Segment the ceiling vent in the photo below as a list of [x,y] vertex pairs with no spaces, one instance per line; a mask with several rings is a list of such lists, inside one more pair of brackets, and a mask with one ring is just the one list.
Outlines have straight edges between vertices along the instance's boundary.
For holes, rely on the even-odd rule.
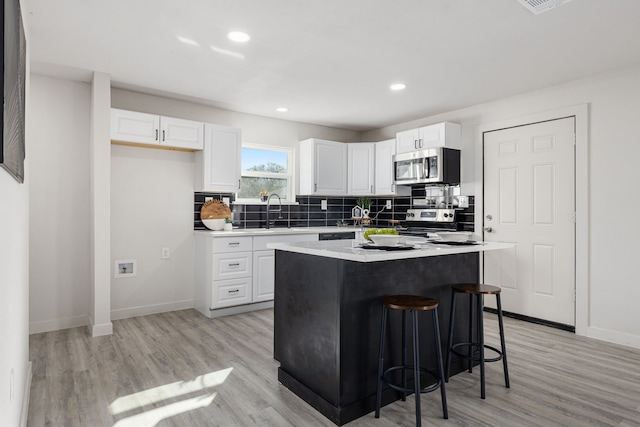
[[516,0],[523,6],[534,14],[537,15],[569,2],[573,0]]

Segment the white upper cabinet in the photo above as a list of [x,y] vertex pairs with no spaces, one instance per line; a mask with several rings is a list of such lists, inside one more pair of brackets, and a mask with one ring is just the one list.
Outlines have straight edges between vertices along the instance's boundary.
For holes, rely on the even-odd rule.
[[202,150],[204,138],[204,123],[188,120],[161,116],[160,121],[160,144],[180,148],[195,150]]
[[442,147],[461,149],[460,125],[448,122],[445,122],[432,125],[400,132],[396,133],[396,154],[431,148]]
[[161,148],[175,148],[189,150],[203,150],[204,124],[200,122],[131,111],[113,108],[111,112],[111,140],[119,142],[149,145]]
[[398,186],[394,184],[393,157],[396,151],[396,139],[389,139],[391,140],[382,141],[375,143],[375,195],[406,195],[410,194],[410,187],[404,186]]
[[300,142],[300,194],[305,195],[315,194],[324,195],[343,195],[347,194],[347,144],[338,142],[315,139],[309,139]]
[[242,145],[241,130],[237,128],[206,123],[204,127],[204,147],[202,151],[196,153],[196,180],[195,185],[196,191],[236,192],[240,189],[241,171],[241,155]]
[[374,186],[375,150],[375,143],[348,143],[348,165],[347,169],[348,173],[348,182],[347,195],[371,195],[375,194]]

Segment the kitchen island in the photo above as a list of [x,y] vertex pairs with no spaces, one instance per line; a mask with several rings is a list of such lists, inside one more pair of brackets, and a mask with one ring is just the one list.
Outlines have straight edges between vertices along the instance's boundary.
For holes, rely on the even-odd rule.
[[[486,243],[464,246],[453,246],[429,243],[405,250],[389,251],[364,249],[354,240],[338,241],[303,242],[270,245],[276,252],[274,318],[274,356],[280,363],[278,374],[279,381],[336,424],[342,425],[374,410],[382,296],[394,294],[419,294],[438,300],[443,352],[446,348],[451,296],[450,284],[477,281],[479,274],[479,255],[482,251],[509,248],[510,244]],[[389,316],[387,360],[390,364],[400,364],[401,315],[393,310]],[[420,334],[420,352],[423,366],[435,370],[436,363],[433,333],[430,320],[425,318]],[[467,303],[463,302],[456,307],[456,322],[455,340],[467,340],[466,333],[469,319]],[[383,406],[402,397],[395,390],[387,389],[383,394]],[[454,359],[452,363],[452,374],[464,370],[463,361]],[[425,376],[425,386],[430,378]]]

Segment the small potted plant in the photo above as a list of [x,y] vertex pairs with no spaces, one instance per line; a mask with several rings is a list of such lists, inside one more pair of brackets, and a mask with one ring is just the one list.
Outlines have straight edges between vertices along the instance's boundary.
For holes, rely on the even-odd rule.
[[232,221],[230,217],[226,217],[225,219],[224,230],[227,231],[231,231],[232,229]]
[[268,191],[264,190],[263,190],[259,192],[260,199],[262,202],[266,202],[268,198]]

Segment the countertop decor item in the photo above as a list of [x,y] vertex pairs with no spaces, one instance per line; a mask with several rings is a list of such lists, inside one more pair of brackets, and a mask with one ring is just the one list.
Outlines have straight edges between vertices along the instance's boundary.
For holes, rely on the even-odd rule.
[[225,218],[231,218],[231,213],[229,207],[219,199],[213,199],[204,203],[200,212],[200,218],[206,227],[212,230],[223,230],[225,223]]
[[268,195],[269,195],[268,191],[264,190],[263,190],[259,192],[260,199],[262,202],[266,202],[268,199]]

